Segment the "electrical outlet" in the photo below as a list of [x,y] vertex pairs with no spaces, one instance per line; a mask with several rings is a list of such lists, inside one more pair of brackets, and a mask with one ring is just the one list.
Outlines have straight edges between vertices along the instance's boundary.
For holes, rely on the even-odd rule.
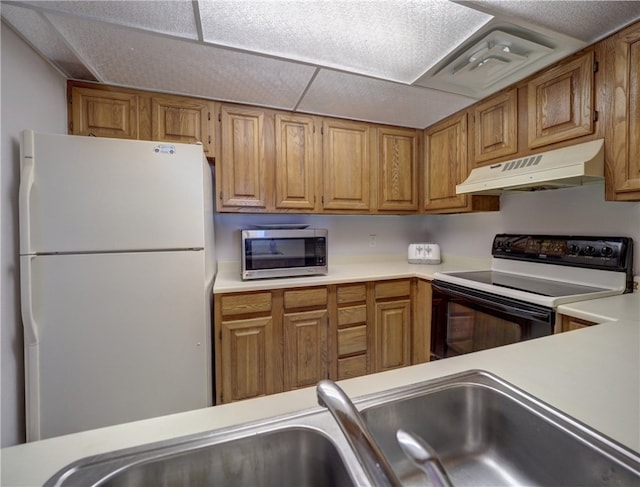
[[369,237],[369,247],[376,247],[377,242],[376,241],[376,235],[374,234],[370,234]]

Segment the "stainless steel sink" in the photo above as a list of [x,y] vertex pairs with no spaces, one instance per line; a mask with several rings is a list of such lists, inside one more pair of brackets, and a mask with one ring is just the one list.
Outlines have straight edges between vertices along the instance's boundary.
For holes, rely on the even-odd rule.
[[436,451],[454,485],[500,486],[505,485],[577,486],[581,485],[616,486],[640,485],[640,456],[494,376],[481,372],[469,372],[410,388],[403,388],[358,404],[365,422],[404,485],[428,485],[427,477],[402,452],[396,440],[396,431],[400,428],[417,433]]
[[[362,485],[367,482],[364,472],[346,466],[347,462],[355,462],[350,458],[343,458],[342,453],[350,454],[348,448],[340,444],[340,431],[329,423],[327,430],[317,426],[326,420],[325,415],[316,412],[292,418],[281,418],[216,432],[153,444],[87,458],[70,465],[50,479],[44,486],[107,486],[111,487],[172,486],[245,486],[249,487],[270,486],[349,486]],[[338,436],[338,441],[329,438],[328,433]]]
[[[478,371],[470,371],[357,399],[353,402],[403,485],[431,485],[421,470],[403,454],[396,440],[396,431],[401,429],[415,433],[429,444],[440,459],[453,485],[499,486],[504,485],[579,486],[640,485],[640,455],[607,438],[493,375]],[[325,408],[314,408],[284,416],[187,437],[81,459],[64,468],[49,480],[44,486],[234,486],[368,486],[372,483],[331,414]]]

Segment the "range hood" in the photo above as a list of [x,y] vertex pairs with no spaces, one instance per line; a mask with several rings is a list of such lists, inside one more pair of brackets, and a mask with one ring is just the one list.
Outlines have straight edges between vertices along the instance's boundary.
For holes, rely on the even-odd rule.
[[580,186],[604,181],[604,139],[597,139],[592,141],[512,160],[473,169],[467,179],[456,187],[456,194],[477,194],[496,195],[512,191],[533,191]]

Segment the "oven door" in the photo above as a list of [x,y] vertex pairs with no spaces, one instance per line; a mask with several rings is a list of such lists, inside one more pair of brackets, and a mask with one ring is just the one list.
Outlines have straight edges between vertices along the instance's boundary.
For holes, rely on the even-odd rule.
[[436,280],[432,283],[433,295],[431,349],[431,359],[435,360],[514,343],[552,334],[556,312],[551,308],[525,302]]

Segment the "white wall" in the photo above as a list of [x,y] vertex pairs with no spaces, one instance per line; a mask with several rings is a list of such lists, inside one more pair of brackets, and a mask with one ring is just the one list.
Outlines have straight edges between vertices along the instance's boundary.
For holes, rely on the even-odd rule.
[[19,179],[19,135],[22,129],[29,128],[45,132],[66,133],[65,78],[41,58],[8,27],[1,23],[1,169],[0,173],[1,189],[0,209],[1,213],[1,265],[0,269],[1,315],[0,339],[1,349],[1,410],[0,423],[2,448],[24,441],[24,392],[23,369],[23,345],[19,306],[18,228],[17,198]]
[[618,202],[605,202],[604,197],[604,187],[600,184],[584,187],[527,193],[511,194],[501,196],[501,211],[497,213],[466,214],[442,216],[427,216],[427,226],[435,241],[441,244],[444,253],[482,257],[489,257],[493,235],[500,232],[519,233],[612,236],[628,236],[634,239],[634,274],[640,274],[640,203]]
[[[443,254],[483,258],[489,258],[493,236],[498,233],[524,233],[609,236],[628,236],[634,239],[634,268],[636,274],[640,274],[640,203],[608,202],[604,201],[604,189],[602,184],[585,187],[528,193],[501,195],[501,212],[451,215],[385,216],[260,215],[215,214],[217,255],[219,261],[237,261],[240,257],[240,244],[239,229],[262,223],[304,223],[314,227],[329,229],[330,255],[355,256],[370,254],[404,254],[409,242],[428,241],[440,244]],[[376,234],[377,244],[375,248],[369,247],[369,234]]]

